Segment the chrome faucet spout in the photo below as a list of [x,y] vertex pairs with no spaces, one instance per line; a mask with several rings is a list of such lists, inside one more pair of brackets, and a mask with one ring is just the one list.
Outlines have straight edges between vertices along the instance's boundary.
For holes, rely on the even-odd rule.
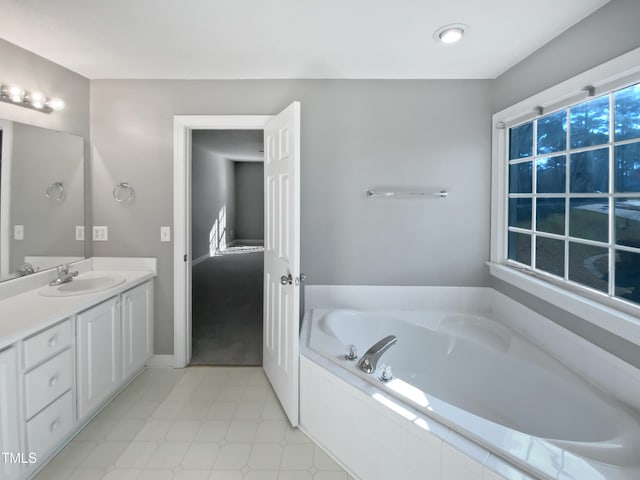
[[62,284],[67,283],[72,281],[74,277],[78,275],[78,271],[70,271],[71,266],[67,264],[64,264],[57,267],[58,278],[57,278],[49,283],[50,286],[57,286]]
[[358,365],[359,368],[363,371],[370,374],[374,372],[377,366],[377,364],[381,356],[392,346],[397,342],[397,337],[393,335],[389,335],[372,346],[364,355]]

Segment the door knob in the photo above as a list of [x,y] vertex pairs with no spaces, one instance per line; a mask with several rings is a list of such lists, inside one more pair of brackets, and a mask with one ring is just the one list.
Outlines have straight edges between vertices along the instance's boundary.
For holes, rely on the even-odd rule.
[[281,276],[280,281],[281,285],[291,285],[293,282],[293,278],[291,274],[289,273],[290,274]]

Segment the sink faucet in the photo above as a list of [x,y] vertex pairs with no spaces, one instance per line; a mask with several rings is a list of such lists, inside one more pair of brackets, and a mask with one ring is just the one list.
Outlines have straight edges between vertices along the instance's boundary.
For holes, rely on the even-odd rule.
[[389,335],[372,346],[364,355],[358,365],[359,368],[363,371],[370,374],[374,372],[377,366],[377,364],[381,356],[392,346],[397,342],[397,337],[393,335]]
[[21,265],[16,272],[16,275],[19,277],[34,274],[35,272],[34,268],[33,268],[32,264],[28,263],[24,263],[26,264]]
[[71,266],[67,264],[63,264],[56,267],[58,278],[57,278],[49,283],[50,286],[57,286],[66,283],[71,282],[73,278],[78,275],[78,271],[70,271]]

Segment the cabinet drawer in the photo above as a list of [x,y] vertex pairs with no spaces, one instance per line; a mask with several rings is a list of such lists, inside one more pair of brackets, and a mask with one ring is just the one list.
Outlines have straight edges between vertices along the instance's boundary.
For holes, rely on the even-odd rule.
[[73,412],[73,399],[70,391],[63,396],[48,407],[28,422],[27,423],[27,442],[29,452],[35,452],[38,460],[44,460],[44,456],[66,436],[70,432],[74,425]]
[[72,384],[72,371],[73,371],[71,350],[68,349],[25,375],[26,403],[26,408],[27,418],[30,418],[60,395],[71,388]]
[[72,337],[71,320],[67,319],[27,339],[23,342],[24,347],[25,369],[27,370],[44,360],[60,352],[71,345]]

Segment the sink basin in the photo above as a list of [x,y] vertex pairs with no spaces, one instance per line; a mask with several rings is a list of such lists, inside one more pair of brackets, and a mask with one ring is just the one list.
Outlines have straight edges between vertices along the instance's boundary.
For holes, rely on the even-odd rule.
[[74,278],[71,282],[66,283],[56,286],[47,286],[40,289],[38,293],[43,296],[54,297],[58,297],[78,295],[93,293],[108,289],[124,283],[125,277],[116,273],[89,272]]

